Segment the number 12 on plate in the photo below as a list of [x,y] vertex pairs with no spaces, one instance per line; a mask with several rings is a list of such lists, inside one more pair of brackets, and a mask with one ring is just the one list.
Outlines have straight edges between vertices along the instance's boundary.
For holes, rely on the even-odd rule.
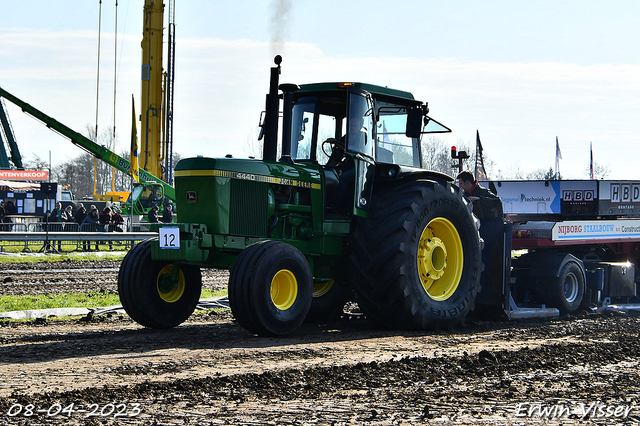
[[161,227],[159,231],[159,243],[161,249],[180,249],[180,233],[178,227]]

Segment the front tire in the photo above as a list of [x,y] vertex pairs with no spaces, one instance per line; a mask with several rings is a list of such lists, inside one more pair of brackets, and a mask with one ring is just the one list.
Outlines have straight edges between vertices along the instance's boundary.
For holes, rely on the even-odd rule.
[[480,276],[482,268],[480,239],[474,218],[470,211],[471,205],[464,199],[459,188],[447,182],[425,180],[402,183],[396,186],[379,189],[374,193],[368,218],[359,220],[353,239],[354,286],[360,307],[374,322],[394,328],[428,329],[449,327],[462,322],[467,314],[474,308],[474,300],[480,288]]
[[134,321],[146,327],[157,329],[165,329],[174,327],[185,321],[193,312],[199,300],[202,283],[200,268],[188,265],[180,265],[177,283],[172,280],[174,264],[169,262],[153,260],[151,256],[151,246],[152,240],[145,240],[128,252],[122,262],[118,277],[118,289],[120,300],[125,310]]
[[242,251],[232,267],[229,280],[229,301],[232,312],[239,324],[250,332],[265,336],[275,336],[287,334],[299,327],[307,315],[311,304],[313,283],[311,271],[308,261],[298,249],[284,242],[267,240],[253,244]]

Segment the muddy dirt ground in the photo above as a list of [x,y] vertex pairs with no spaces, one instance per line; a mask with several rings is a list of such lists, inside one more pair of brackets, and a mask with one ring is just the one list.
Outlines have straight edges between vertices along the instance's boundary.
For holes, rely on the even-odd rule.
[[[181,326],[171,330],[159,331],[142,328],[121,313],[62,321],[50,319],[22,322],[0,321],[0,425],[216,425],[221,424],[344,425],[439,424],[640,424],[640,378],[638,374],[640,318],[619,313],[580,316],[540,321],[502,322],[474,322],[447,332],[412,332],[375,329],[365,318],[349,315],[333,323],[308,324],[285,338],[261,338],[249,334],[235,323],[228,310],[200,311]],[[116,291],[117,262],[65,262],[45,266],[0,265],[2,294],[30,294],[61,291]],[[216,288],[226,285],[226,274],[217,270],[205,273],[204,287]]]

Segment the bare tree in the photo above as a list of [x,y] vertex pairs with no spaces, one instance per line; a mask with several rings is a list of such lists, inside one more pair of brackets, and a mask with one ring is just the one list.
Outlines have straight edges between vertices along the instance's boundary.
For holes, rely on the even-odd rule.
[[[49,170],[49,161],[41,158],[36,154],[34,152],[31,159],[24,159],[23,164],[24,168],[28,170]],[[51,181],[55,180],[52,175]]]
[[[423,168],[436,171],[452,176],[457,175],[458,169],[458,160],[451,159],[451,149],[446,145],[444,141],[432,135],[422,142]],[[457,146],[458,152],[465,151],[469,154],[469,158],[463,160],[463,169],[473,170],[475,166],[475,150],[470,150],[467,143],[458,140]],[[487,159],[485,159],[485,167],[487,164]]]
[[525,179],[530,180],[561,180],[562,176],[554,172],[553,168],[550,167],[548,170],[542,169],[537,169],[533,171],[526,174]]
[[[593,165],[593,171],[594,179],[605,179],[610,173],[610,167],[607,165],[603,165],[596,162],[594,162]],[[585,172],[586,176],[590,177],[591,176],[591,172],[590,167],[588,167]]]
[[[121,171],[101,160],[96,160],[95,156],[87,151],[77,156],[52,167],[50,174],[52,181],[64,186],[73,192],[76,198],[91,197],[94,193],[94,168],[97,174],[96,183],[96,194],[104,194],[112,190],[119,191],[131,191],[131,176],[127,173]],[[95,138],[95,128],[87,124],[86,132],[91,140],[102,145],[113,151],[112,141],[113,137],[109,129],[103,131],[98,143]],[[33,157],[24,161],[24,168],[34,170],[49,170],[48,160],[40,158],[36,153]],[[122,150],[117,154],[123,158],[130,159],[130,150]],[[173,153],[173,163],[174,167],[182,157],[179,153]],[[104,140],[108,143],[99,143]]]
[[262,158],[262,141],[258,140],[260,129],[259,127],[255,127],[247,136],[246,143],[244,147],[244,151],[247,156],[251,158]]
[[56,166],[57,176],[57,180],[59,184],[64,185],[78,198],[93,195],[93,156],[85,153]]

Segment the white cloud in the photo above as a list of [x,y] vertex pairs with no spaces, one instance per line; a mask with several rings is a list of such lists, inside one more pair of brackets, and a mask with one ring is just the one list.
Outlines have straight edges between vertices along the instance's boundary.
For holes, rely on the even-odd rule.
[[[593,140],[595,160],[612,168],[612,178],[640,179],[631,155],[619,157],[618,143],[628,147],[637,146],[640,136],[637,120],[640,94],[640,66],[604,64],[585,66],[568,63],[504,63],[473,61],[457,58],[438,59],[397,57],[366,57],[328,56],[315,44],[287,43],[284,47],[281,82],[360,81],[411,91],[418,99],[429,102],[432,116],[452,128],[455,133],[442,137],[453,144],[460,139],[473,143],[476,129],[480,131],[486,155],[505,171],[516,165],[524,170],[546,169],[554,165],[555,136],[559,138],[563,153],[561,170],[566,177],[583,178],[588,162],[588,145]],[[179,39],[176,49],[175,117],[175,151],[183,155],[246,155],[247,136],[254,134],[268,89],[269,67],[273,66],[271,46],[267,43],[248,40]],[[21,32],[0,34],[0,86],[78,131],[95,122],[97,34],[90,31],[60,32],[40,31],[31,33]],[[139,108],[140,36],[123,37],[119,70],[117,126],[121,148],[127,148],[130,123],[130,96],[134,94]],[[10,110],[21,151],[25,157],[32,151],[43,157],[52,149],[55,163],[79,154],[79,150],[15,110]],[[113,112],[113,37],[103,33],[101,78],[100,127],[110,126]]]

